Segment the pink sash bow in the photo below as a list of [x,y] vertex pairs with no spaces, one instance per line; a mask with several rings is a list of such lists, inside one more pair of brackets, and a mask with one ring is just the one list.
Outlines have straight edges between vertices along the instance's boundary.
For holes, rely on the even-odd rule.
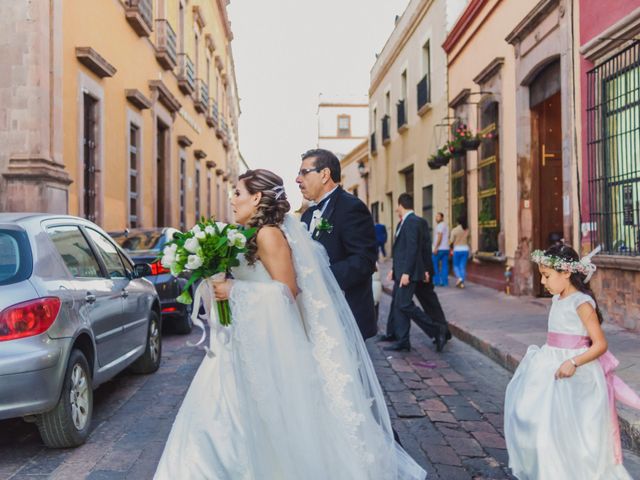
[[[603,370],[607,384],[608,397],[613,431],[612,430],[615,461],[619,464],[622,463],[622,453],[620,435],[620,430],[615,402],[617,400],[622,403],[629,406],[640,410],[640,396],[635,392],[616,375],[614,371],[620,362],[608,350],[598,358],[598,360]],[[567,334],[552,332],[548,332],[547,339],[547,345],[552,347],[568,349],[572,349],[587,348],[591,346],[591,339],[586,336]]]

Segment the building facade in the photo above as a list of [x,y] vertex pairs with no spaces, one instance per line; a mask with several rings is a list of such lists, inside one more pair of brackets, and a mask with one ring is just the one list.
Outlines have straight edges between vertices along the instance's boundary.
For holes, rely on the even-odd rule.
[[369,147],[366,139],[340,160],[342,179],[341,183],[342,187],[360,199],[367,205],[369,204]]
[[451,214],[449,168],[430,168],[427,163],[429,158],[448,137],[449,132],[446,55],[441,47],[449,31],[467,1],[423,0],[412,0],[401,17],[397,20],[395,28],[378,57],[372,69],[369,96],[369,142],[370,156],[368,168],[369,204],[376,223],[385,224],[389,232],[393,232],[398,220],[394,212],[398,196],[406,192],[413,195],[416,213],[424,217],[432,226],[436,212],[443,212],[448,219]]
[[366,139],[368,134],[367,113],[368,105],[366,97],[334,96],[327,96],[321,94],[317,110],[318,124],[318,147],[334,152],[340,158],[344,157]]
[[449,103],[454,122],[463,122],[480,135],[481,143],[477,150],[464,152],[452,165],[452,201],[467,215],[471,232],[473,260],[469,267],[469,279],[485,285],[523,295],[543,295],[539,274],[530,261],[530,253],[536,248],[544,248],[561,239],[572,245],[578,238],[578,209],[576,129],[572,23],[572,2],[568,0],[524,0],[520,1],[471,0],[442,46],[448,55]]
[[87,2],[79,0],[54,0],[47,2],[16,1],[2,4],[1,20],[6,54],[1,55],[0,103],[0,141],[4,147],[0,153],[0,211],[45,211],[75,214],[95,221],[107,229],[172,225],[183,229],[202,216],[226,218],[229,186],[237,172],[238,152],[237,118],[239,111],[231,46],[232,34],[224,0],[117,0],[106,2]]
[[640,331],[640,205],[640,43],[636,40],[640,34],[640,1],[612,2],[593,2],[581,0],[575,12],[579,43],[576,53],[581,106],[578,112],[582,115],[581,142],[582,190],[581,226],[582,254],[586,253],[600,245],[603,251],[594,258],[599,270],[591,282],[605,317],[627,328]]

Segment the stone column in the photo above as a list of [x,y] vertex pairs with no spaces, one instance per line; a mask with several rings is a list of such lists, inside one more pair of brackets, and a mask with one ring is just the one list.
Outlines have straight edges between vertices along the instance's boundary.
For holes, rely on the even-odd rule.
[[62,79],[62,0],[14,0],[10,2],[0,2],[0,146],[0,211],[39,211],[65,214],[68,210],[68,186],[72,182],[64,165],[62,155],[63,144]]

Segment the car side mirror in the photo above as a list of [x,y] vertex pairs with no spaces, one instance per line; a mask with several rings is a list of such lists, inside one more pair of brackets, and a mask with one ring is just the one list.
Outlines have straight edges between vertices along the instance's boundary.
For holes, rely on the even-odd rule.
[[137,278],[141,278],[143,277],[152,275],[152,270],[150,265],[145,263],[134,264],[134,277]]

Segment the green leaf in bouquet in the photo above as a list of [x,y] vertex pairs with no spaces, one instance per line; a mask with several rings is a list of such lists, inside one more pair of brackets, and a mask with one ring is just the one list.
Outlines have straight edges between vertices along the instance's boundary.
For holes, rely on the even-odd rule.
[[188,305],[192,303],[194,301],[193,300],[188,290],[181,292],[181,294],[176,298],[176,302]]

